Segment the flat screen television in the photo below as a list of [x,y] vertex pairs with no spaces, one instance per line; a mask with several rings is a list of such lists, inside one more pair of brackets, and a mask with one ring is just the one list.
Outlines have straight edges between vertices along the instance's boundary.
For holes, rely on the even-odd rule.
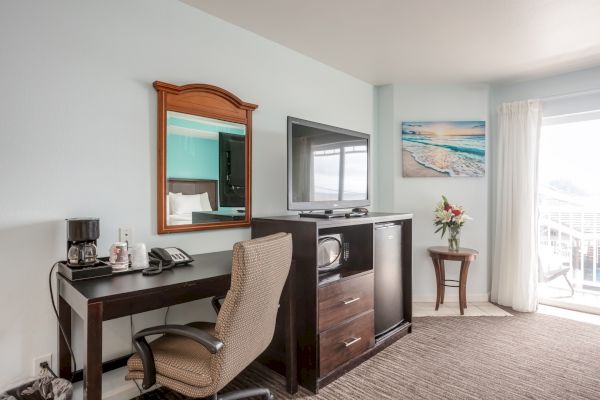
[[288,209],[301,211],[316,210],[331,210],[345,208],[363,207],[370,205],[369,194],[369,135],[362,133],[296,118],[288,117],[287,135],[288,153]]

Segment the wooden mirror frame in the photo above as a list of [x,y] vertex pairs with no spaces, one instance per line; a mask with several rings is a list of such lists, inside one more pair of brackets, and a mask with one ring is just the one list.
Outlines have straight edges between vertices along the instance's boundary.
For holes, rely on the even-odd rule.
[[[157,225],[159,234],[174,233],[237,227],[250,227],[251,216],[252,170],[252,113],[258,106],[254,104],[244,102],[228,91],[215,86],[204,84],[190,84],[181,86],[155,81],[153,85],[158,95],[157,186]],[[167,178],[166,167],[167,111],[173,111],[245,125],[246,129],[245,164],[245,189],[246,211],[244,220],[211,222],[199,224],[173,225],[168,225],[166,213]]]

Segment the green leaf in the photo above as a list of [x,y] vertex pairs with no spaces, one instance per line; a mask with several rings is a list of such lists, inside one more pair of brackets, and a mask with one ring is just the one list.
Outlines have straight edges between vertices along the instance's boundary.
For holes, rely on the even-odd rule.
[[434,233],[438,233],[441,229],[442,231],[442,229],[441,225]]

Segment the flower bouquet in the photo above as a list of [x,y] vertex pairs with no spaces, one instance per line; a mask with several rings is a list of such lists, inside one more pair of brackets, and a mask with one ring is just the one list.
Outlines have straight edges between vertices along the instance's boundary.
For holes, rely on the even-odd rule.
[[449,203],[448,199],[442,195],[442,201],[439,202],[435,210],[434,225],[438,227],[435,232],[436,233],[441,232],[441,237],[444,237],[447,230],[449,232],[448,245],[450,251],[458,251],[460,247],[460,230],[464,223],[471,218],[466,215],[462,206],[453,205]]

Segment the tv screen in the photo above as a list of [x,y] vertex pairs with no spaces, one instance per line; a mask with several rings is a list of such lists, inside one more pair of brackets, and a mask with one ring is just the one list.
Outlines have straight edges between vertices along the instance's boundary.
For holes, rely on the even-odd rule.
[[368,195],[369,183],[369,135],[291,117],[288,117],[288,210],[323,210],[366,206],[370,204]]

